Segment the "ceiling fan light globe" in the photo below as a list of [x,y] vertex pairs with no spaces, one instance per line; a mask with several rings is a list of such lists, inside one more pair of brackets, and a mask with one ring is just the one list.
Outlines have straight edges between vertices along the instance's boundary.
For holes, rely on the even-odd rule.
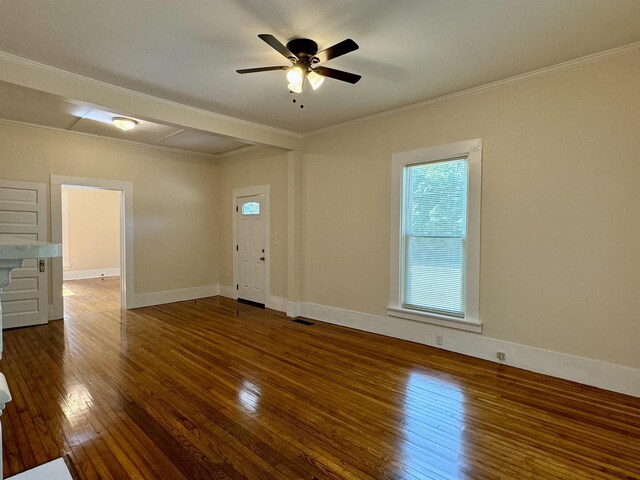
[[302,83],[296,84],[290,83],[288,86],[289,90],[294,93],[302,93]]
[[324,77],[318,74],[313,71],[311,71],[307,76],[307,78],[309,82],[313,89],[314,90],[318,89],[322,84],[324,81]]
[[303,86],[302,85],[304,76],[303,73],[302,69],[299,67],[292,67],[287,73],[287,80],[288,80],[290,84]]

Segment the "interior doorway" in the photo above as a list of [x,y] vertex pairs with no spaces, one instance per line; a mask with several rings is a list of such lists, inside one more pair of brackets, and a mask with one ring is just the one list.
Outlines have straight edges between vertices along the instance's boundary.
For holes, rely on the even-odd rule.
[[133,276],[133,211],[132,207],[133,187],[130,182],[74,177],[51,176],[52,241],[63,245],[63,257],[54,260],[52,269],[53,311],[52,318],[64,318],[64,294],[69,295],[74,294],[71,288],[64,289],[64,282],[82,281],[89,282],[104,282],[109,284],[109,288],[104,291],[114,292],[114,281],[118,283],[120,306],[125,309],[134,307]]
[[[103,290],[113,296],[114,286],[119,289],[122,257],[121,252],[122,192],[117,190],[70,185],[63,185],[61,192],[63,267],[63,296],[66,302],[69,296],[73,296],[80,282],[95,284],[95,290],[108,283],[109,287]],[[110,299],[121,304],[121,297]]]
[[119,277],[121,270],[121,235],[120,231],[121,219],[121,191],[114,190],[63,185],[61,205],[62,213],[63,281],[111,277]]

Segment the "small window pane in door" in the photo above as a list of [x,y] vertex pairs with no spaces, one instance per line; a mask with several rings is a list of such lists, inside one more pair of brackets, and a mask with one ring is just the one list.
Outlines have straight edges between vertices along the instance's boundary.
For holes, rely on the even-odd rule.
[[259,215],[260,213],[260,204],[257,202],[247,202],[242,204],[242,215]]

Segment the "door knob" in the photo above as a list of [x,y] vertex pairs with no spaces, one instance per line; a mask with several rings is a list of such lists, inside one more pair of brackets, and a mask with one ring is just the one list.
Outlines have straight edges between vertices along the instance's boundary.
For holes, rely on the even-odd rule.
[[266,260],[265,259],[264,255],[263,257],[260,257],[261,262],[262,261]]

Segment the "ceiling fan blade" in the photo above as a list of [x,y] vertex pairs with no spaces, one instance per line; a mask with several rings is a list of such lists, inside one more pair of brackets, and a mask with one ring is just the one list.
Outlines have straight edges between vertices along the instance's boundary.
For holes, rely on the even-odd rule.
[[359,47],[356,42],[351,39],[346,39],[320,52],[315,55],[319,60],[320,63],[324,62],[351,52],[357,50]]
[[322,76],[323,76],[339,80],[353,84],[357,83],[361,79],[360,75],[321,66],[316,66],[318,67],[313,68],[313,71]]
[[288,50],[285,45],[284,45],[271,34],[259,34],[258,37],[281,54],[288,59],[296,59],[297,57]]
[[256,68],[242,69],[236,70],[237,73],[242,74],[253,73],[269,71],[282,70],[287,70],[292,67],[286,66],[273,66],[271,67],[262,67]]

